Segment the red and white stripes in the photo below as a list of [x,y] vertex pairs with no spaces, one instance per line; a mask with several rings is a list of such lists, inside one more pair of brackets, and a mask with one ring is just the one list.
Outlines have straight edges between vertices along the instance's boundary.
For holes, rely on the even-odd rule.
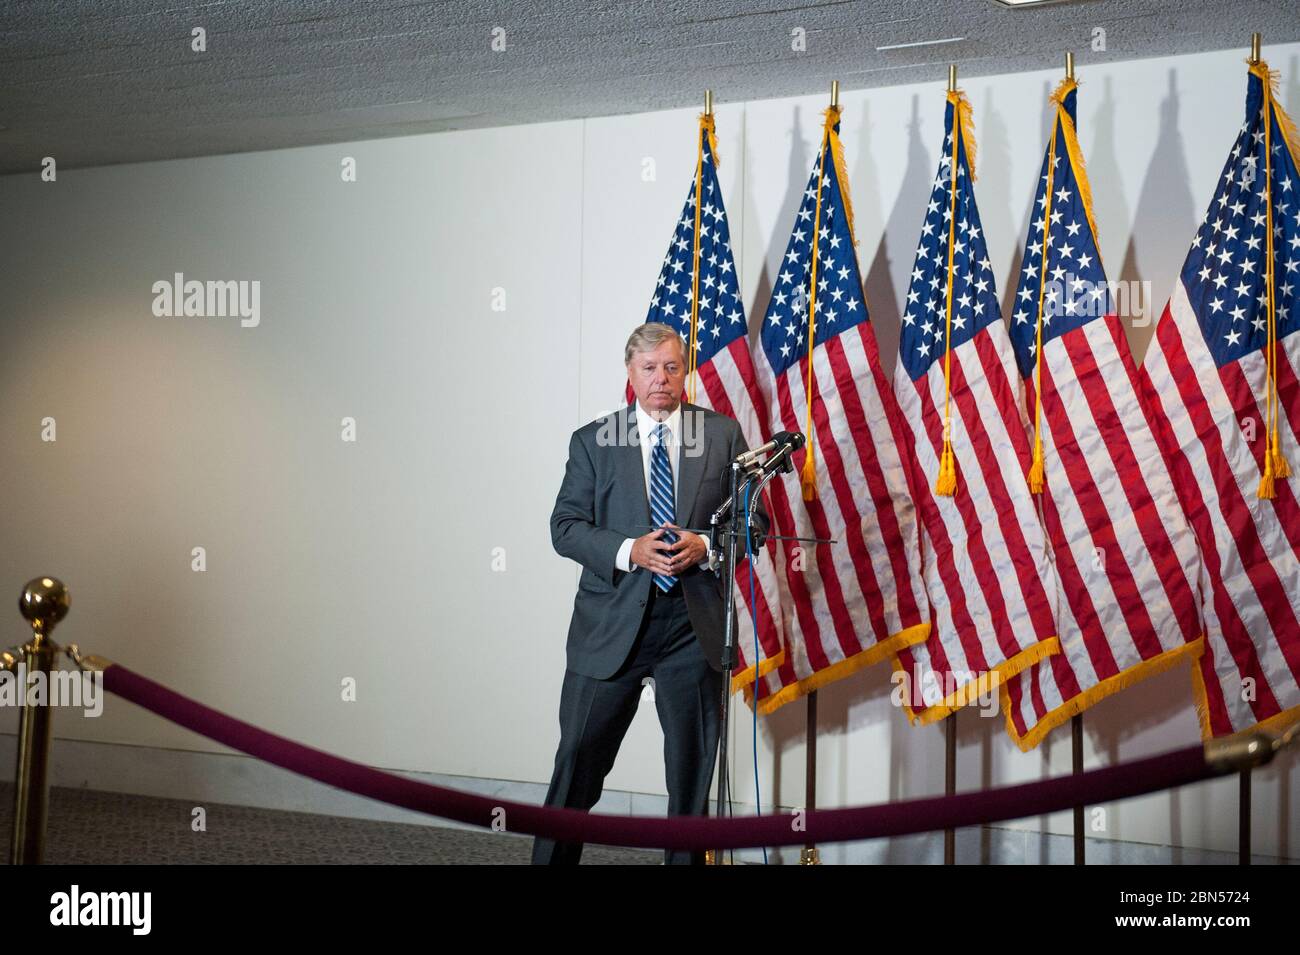
[[[1216,369],[1183,286],[1180,281],[1160,320],[1143,368],[1142,386],[1150,402],[1181,503],[1197,535],[1204,564],[1200,582],[1206,649],[1195,679],[1198,711],[1206,738],[1242,731],[1259,723],[1268,726],[1300,717],[1300,512],[1294,480],[1279,481],[1276,500],[1261,500],[1256,496],[1266,439],[1264,408],[1265,355],[1260,351]],[[1300,336],[1293,335],[1280,342],[1278,362],[1282,438],[1288,447],[1295,448],[1295,422],[1300,410],[1296,371],[1300,364]]]
[[[775,565],[776,544],[773,540],[755,556],[753,574],[753,601],[751,601],[750,566],[742,551],[736,569],[738,665],[732,676],[732,691],[753,681],[756,667],[761,676],[778,665],[784,657],[783,625],[780,611],[782,598]],[[770,435],[766,421],[757,410],[765,405],[757,380],[746,337],[740,336],[697,369],[700,387],[695,394],[695,403],[733,418],[739,423],[750,448],[766,443]],[[758,643],[756,648],[754,619],[758,624]]]
[[943,445],[944,374],[942,362],[935,362],[924,377],[912,382],[900,361],[894,383],[916,453],[913,482],[921,524],[924,578],[935,629],[925,644],[900,652],[895,666],[910,676],[905,699],[909,719],[927,724],[971,700],[969,694],[994,688],[990,678],[1001,682],[1055,650],[1054,588],[1044,537],[1026,480],[1029,449],[1025,419],[1011,387],[1015,373],[1004,325],[997,321],[951,352],[952,445],[957,463],[958,489],[954,497],[938,496],[932,491]]
[[[863,321],[813,349],[813,432],[810,438],[816,442],[818,499],[804,502],[798,472],[804,452],[797,454],[795,473],[780,476],[769,487],[775,529],[782,534],[835,540],[834,544],[814,545],[783,541],[779,548],[784,596],[786,651],[784,662],[758,685],[760,711],[766,713],[802,695],[925,638],[928,631],[925,603],[917,566],[915,521],[899,449],[904,436],[895,400],[881,369],[873,328]],[[771,413],[771,430],[804,430],[806,358],[776,377],[759,349],[757,363]]]
[[[1200,564],[1195,541],[1154,438],[1146,404],[1139,399],[1134,366],[1121,323],[1113,315],[1091,321],[1045,343],[1040,371],[1043,389],[1042,437],[1047,471],[1041,509],[1060,587],[1057,628],[1063,652],[1027,670],[1004,687],[1008,732],[1027,751],[1053,728],[1103,698],[1201,651],[1199,618],[1195,596]],[[1036,397],[1032,378],[1026,382],[1026,407],[1034,407]]]

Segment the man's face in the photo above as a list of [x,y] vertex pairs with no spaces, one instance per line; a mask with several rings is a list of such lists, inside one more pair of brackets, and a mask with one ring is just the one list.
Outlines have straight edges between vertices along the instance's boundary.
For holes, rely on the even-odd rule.
[[638,401],[648,413],[660,412],[670,413],[678,407],[682,397],[686,373],[683,344],[678,336],[661,342],[654,350],[634,353],[631,362],[626,365],[629,380]]

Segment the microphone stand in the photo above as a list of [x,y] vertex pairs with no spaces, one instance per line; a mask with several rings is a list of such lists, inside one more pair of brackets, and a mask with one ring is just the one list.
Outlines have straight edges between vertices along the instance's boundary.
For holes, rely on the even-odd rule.
[[[754,533],[752,503],[757,500],[768,483],[780,473],[789,473],[793,468],[791,457],[795,448],[788,443],[774,452],[761,465],[751,461],[746,465],[735,459],[730,465],[731,494],[710,517],[711,540],[716,554],[719,550],[719,541],[724,539],[723,576],[726,582],[724,642],[722,653],[724,680],[722,692],[720,738],[718,760],[718,816],[725,817],[730,801],[728,769],[728,743],[730,723],[732,674],[737,663],[736,575],[738,538],[748,540],[755,559],[762,547],[765,539],[795,540],[813,543],[834,543],[834,540]],[[739,504],[747,488],[751,505],[743,516]],[[755,660],[755,706],[757,706],[757,660]],[[720,862],[720,856],[715,850],[715,859]]]

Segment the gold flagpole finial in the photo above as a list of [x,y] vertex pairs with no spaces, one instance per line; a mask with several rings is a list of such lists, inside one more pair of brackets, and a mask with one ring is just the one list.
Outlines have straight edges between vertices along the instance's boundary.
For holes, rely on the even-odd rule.
[[1066,52],[1066,63],[1065,70],[1066,78],[1073,81],[1075,77],[1074,60],[1074,54],[1071,52]]
[[948,74],[948,92],[952,93],[957,91],[957,69],[956,64],[950,64]]
[[831,99],[830,104],[832,108],[839,108],[839,80],[833,80],[831,90]]
[[704,109],[705,116],[711,116],[713,113],[713,95],[711,90],[706,90],[705,92]]
[[1262,42],[1261,34],[1255,31],[1252,35],[1250,60],[1252,64],[1258,64],[1262,58],[1261,50]]

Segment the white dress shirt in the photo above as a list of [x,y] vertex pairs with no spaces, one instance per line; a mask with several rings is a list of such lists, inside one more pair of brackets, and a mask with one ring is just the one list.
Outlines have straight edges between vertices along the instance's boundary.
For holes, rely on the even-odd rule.
[[[646,488],[646,499],[650,501],[651,487],[651,455],[654,445],[654,434],[659,422],[648,414],[637,401],[635,405],[636,420]],[[674,498],[678,498],[681,424],[682,413],[680,405],[662,422],[665,426],[664,440],[673,477]],[[627,538],[621,546],[616,556],[616,568],[628,573],[638,567],[630,562],[634,538]],[[710,545],[709,534],[700,534],[706,545],[706,555],[699,565],[710,566],[707,550]],[[675,515],[675,522],[679,527],[684,525],[682,515]]]

